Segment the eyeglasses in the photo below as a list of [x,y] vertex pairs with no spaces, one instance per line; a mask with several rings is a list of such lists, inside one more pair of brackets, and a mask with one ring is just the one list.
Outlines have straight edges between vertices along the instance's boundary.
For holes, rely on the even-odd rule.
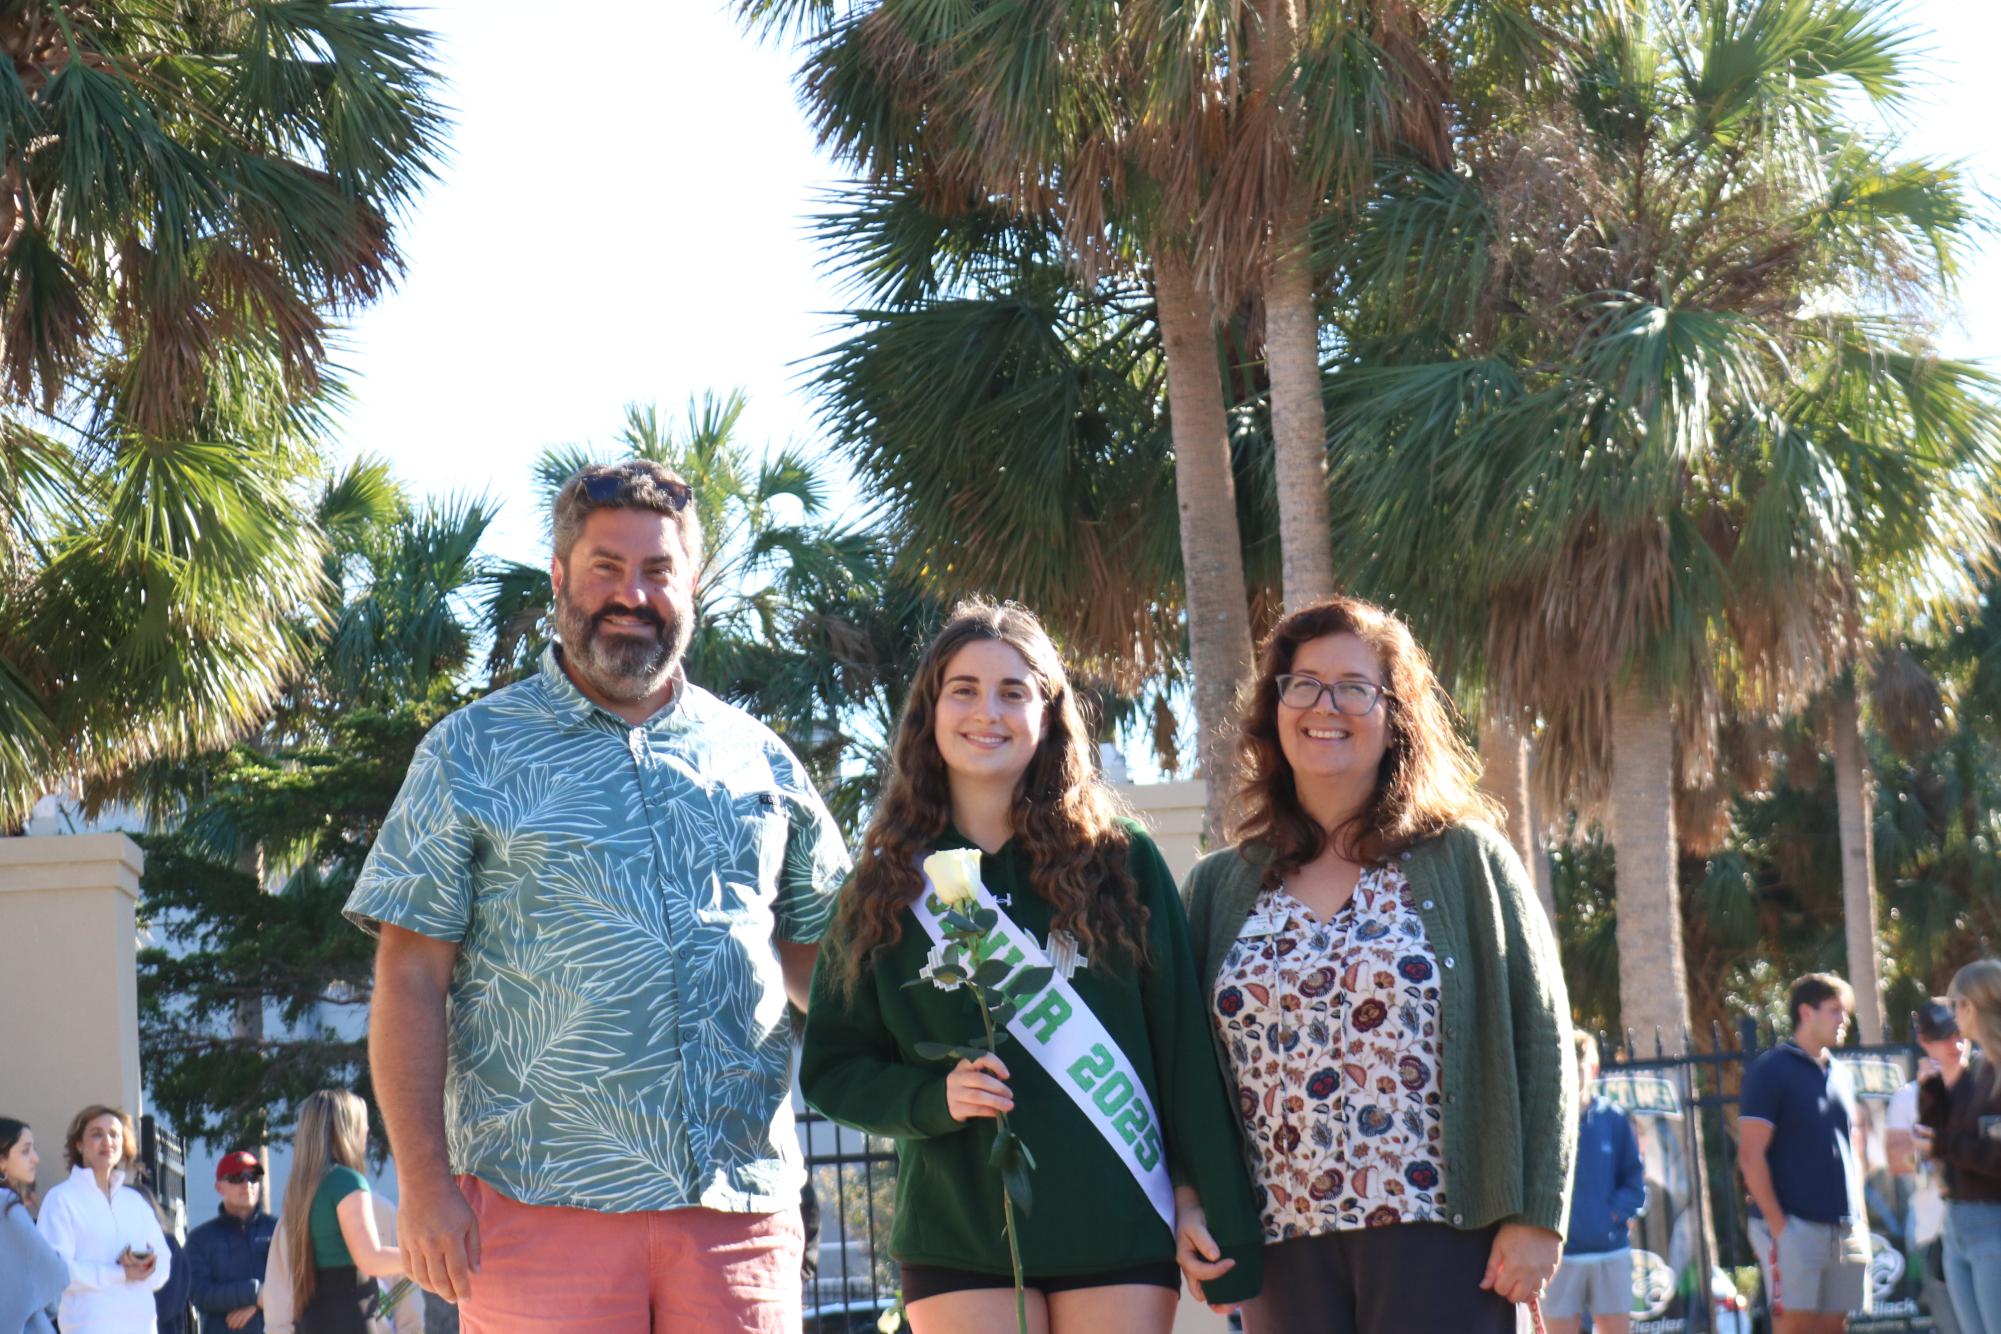
[[[585,496],[594,505],[614,505],[623,498],[624,489],[629,479],[622,474],[586,476],[582,481],[581,486]],[[683,510],[693,497],[687,484],[676,479],[656,483],[664,493],[669,508],[676,512]]]
[[255,1184],[261,1182],[264,1174],[261,1169],[252,1171],[232,1173],[224,1175],[221,1179],[225,1182],[232,1184]]
[[1330,700],[1334,711],[1345,716],[1364,716],[1374,710],[1381,698],[1394,698],[1393,693],[1376,683],[1360,680],[1344,680],[1328,683],[1309,676],[1294,674],[1281,674],[1276,679],[1280,701],[1289,707],[1303,711],[1316,707],[1323,694]]

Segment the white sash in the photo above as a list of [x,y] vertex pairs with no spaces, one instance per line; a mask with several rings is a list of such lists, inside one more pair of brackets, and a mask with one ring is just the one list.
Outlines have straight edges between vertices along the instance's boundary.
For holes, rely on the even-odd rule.
[[[1067,980],[1055,974],[1048,986],[1035,996],[1022,998],[1006,1028],[1064,1090],[1131,1173],[1171,1233],[1175,1223],[1174,1190],[1164,1159],[1156,1114],[1133,1064]],[[983,884],[977,884],[976,904],[998,914],[998,923],[981,942],[973,966],[995,957],[1011,965],[1011,976],[1022,968],[1051,966],[1045,951],[998,904]],[[947,940],[940,920],[946,910],[927,874],[924,892],[914,906],[916,917],[936,944]]]

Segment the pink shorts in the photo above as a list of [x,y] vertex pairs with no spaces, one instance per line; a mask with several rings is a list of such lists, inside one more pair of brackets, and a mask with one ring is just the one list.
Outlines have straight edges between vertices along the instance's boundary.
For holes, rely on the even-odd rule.
[[796,1334],[802,1323],[803,1226],[796,1207],[769,1214],[738,1214],[698,1208],[628,1214],[518,1203],[473,1176],[457,1178],[479,1225],[482,1262],[459,1313],[464,1334],[513,1334],[517,1331],[593,1331],[597,1334],[693,1334],[720,1331],[747,1334]]

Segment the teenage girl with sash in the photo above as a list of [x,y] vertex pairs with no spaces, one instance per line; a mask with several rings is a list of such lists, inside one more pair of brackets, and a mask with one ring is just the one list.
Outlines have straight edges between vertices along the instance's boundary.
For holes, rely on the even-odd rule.
[[[1258,1290],[1261,1244],[1244,1166],[1210,1044],[1183,911],[1160,851],[1135,823],[1117,818],[1112,797],[1095,776],[1088,736],[1056,651],[1036,617],[1015,604],[962,603],[922,658],[894,740],[893,765],[815,972],[800,1074],[806,1100],[832,1119],[897,1141],[899,1168],[891,1252],[901,1266],[904,1302],[915,1334],[1012,1334],[1017,1322],[999,1173],[989,1161],[999,1111],[1033,1156],[1031,1211],[1016,1211],[1031,1330],[1053,1334],[1164,1334],[1173,1322],[1181,1264],[1214,1303],[1236,1303]],[[1079,956],[1068,979],[1022,1009],[1039,1024],[979,1062],[922,1059],[916,1043],[963,1043],[982,1029],[969,993],[906,984],[919,977],[935,940],[921,917],[926,854],[977,847],[982,881],[1016,940],[1060,963]],[[1088,1028],[1105,1049],[1081,1064],[1057,1049]],[[1148,1126],[1165,1155],[1121,1147],[1120,1127]]]
[[1190,874],[1188,912],[1221,1071],[1234,1092],[1266,1240],[1264,1293],[1244,1312],[1248,1334],[1513,1334],[1518,1304],[1536,1300],[1557,1267],[1567,1220],[1578,1107],[1568,1007],[1555,942],[1518,857],[1486,820],[1474,758],[1459,738],[1426,658],[1400,620],[1365,602],[1336,598],[1289,613],[1267,637],[1243,715],[1231,847],[1206,856]]

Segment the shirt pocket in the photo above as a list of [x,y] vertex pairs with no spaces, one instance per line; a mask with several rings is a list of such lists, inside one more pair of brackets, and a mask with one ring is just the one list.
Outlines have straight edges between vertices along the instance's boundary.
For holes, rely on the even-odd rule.
[[790,822],[782,795],[774,789],[725,787],[718,790],[716,804],[720,825],[708,892],[696,909],[701,920],[714,924],[769,926],[772,921]]

